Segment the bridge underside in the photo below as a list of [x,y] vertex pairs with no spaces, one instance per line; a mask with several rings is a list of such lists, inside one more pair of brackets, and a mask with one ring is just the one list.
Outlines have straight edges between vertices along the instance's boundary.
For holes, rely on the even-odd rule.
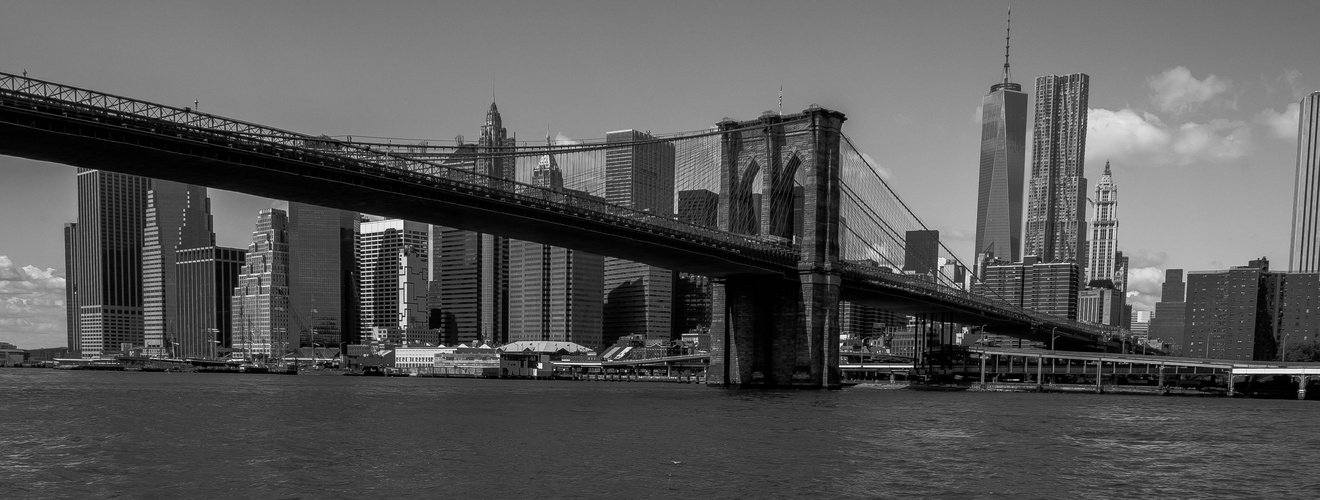
[[1053,341],[1053,345],[1059,350],[1093,351],[1110,351],[1117,352],[1122,349],[1121,341],[1098,342],[1094,335],[1064,327],[1053,329],[1049,327],[1035,327],[1019,318],[1010,317],[983,309],[952,301],[918,297],[895,290],[884,290],[872,285],[854,283],[845,279],[840,290],[841,300],[906,315],[927,315],[971,327],[983,327],[986,333],[1001,335],[1049,344]]
[[533,208],[471,192],[420,185],[405,178],[392,179],[373,173],[323,167],[308,161],[230,147],[190,138],[171,138],[100,123],[57,120],[10,106],[0,106],[0,154],[206,186],[266,197],[471,230],[641,262],[679,271],[715,277],[737,274],[781,275],[792,268],[792,262],[768,263],[734,247],[719,249],[694,241],[657,235],[642,228],[622,226],[607,220],[585,220],[580,216]]

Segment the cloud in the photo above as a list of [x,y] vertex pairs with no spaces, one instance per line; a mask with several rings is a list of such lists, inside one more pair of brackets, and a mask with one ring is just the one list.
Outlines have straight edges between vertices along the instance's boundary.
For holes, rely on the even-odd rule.
[[1308,93],[1302,81],[1302,75],[1300,71],[1293,69],[1284,69],[1279,80],[1288,84],[1291,93],[1294,100],[1299,101]]
[[0,341],[10,342],[25,348],[56,346],[65,343],[66,320],[65,313],[65,279],[57,275],[54,269],[42,269],[32,266],[17,267],[7,256],[0,255]]
[[1160,301],[1160,297],[1164,273],[1161,269],[1154,267],[1131,267],[1128,273],[1128,282],[1127,303],[1132,305],[1135,310],[1153,310],[1156,303]]
[[1088,114],[1087,161],[1113,160],[1117,162],[1156,166],[1171,165],[1188,165],[1205,162],[1226,163],[1241,159],[1253,150],[1250,124],[1242,121],[1214,119],[1205,123],[1189,122],[1176,126],[1168,126],[1157,116],[1151,113],[1128,109],[1115,111],[1104,109],[1089,109]]
[[1087,150],[1088,159],[1133,159],[1145,156],[1165,154],[1172,140],[1172,135],[1166,126],[1154,115],[1129,109],[1114,111],[1103,109],[1089,109],[1088,113]]
[[1267,127],[1271,135],[1280,139],[1296,140],[1299,128],[1300,105],[1297,101],[1288,105],[1283,112],[1275,112],[1272,108],[1263,110],[1256,116],[1256,122]]
[[1252,151],[1251,129],[1248,124],[1241,121],[1222,119],[1215,119],[1205,124],[1191,122],[1180,125],[1172,147],[1178,163],[1184,165],[1205,161],[1224,163],[1241,159]]
[[573,145],[582,144],[583,141],[573,139],[560,132],[553,138],[553,143],[556,145]]
[[1168,256],[1166,252],[1161,252],[1151,251],[1143,248],[1133,252],[1124,251],[1123,255],[1129,258],[1129,268],[1134,268],[1157,267],[1164,265],[1167,260]]
[[1153,92],[1150,99],[1160,110],[1178,115],[1194,111],[1202,105],[1230,89],[1231,84],[1227,80],[1219,78],[1212,74],[1201,80],[1195,79],[1186,67],[1180,66],[1170,69],[1159,75],[1148,79],[1147,84]]
[[861,153],[861,157],[879,174],[881,178],[887,181],[893,177],[893,171],[883,165],[872,157],[867,153]]
[[982,124],[984,111],[983,110],[983,105],[978,105],[975,109],[973,114],[971,118],[971,122],[978,125]]

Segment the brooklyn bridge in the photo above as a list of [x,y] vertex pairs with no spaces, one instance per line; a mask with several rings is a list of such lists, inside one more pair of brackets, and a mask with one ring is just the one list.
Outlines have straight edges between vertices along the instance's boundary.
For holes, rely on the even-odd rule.
[[[1065,350],[1118,352],[1123,342],[1113,331],[1021,308],[991,295],[970,294],[965,285],[940,274],[903,274],[907,231],[927,229],[844,132],[845,114],[815,106],[795,114],[766,113],[751,120],[720,119],[715,126],[691,132],[648,135],[641,140],[477,147],[459,142],[442,144],[378,142],[300,133],[0,72],[0,154],[93,169],[100,169],[493,234],[630,260],[712,278],[712,307],[710,385],[755,387],[839,387],[839,302],[848,301],[918,318],[918,350],[953,343],[953,324],[975,326],[986,332],[1050,344]],[[674,190],[705,189],[719,197],[713,226],[621,206],[585,192],[548,189],[489,167],[500,163],[523,165],[550,154],[581,179],[602,178],[609,152],[664,144],[675,156]]]

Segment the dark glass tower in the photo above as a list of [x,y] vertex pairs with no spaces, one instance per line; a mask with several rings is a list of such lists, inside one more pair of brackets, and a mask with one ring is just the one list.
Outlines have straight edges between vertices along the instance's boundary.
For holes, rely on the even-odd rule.
[[1022,92],[1019,84],[1010,82],[1007,42],[1003,81],[992,86],[982,103],[982,132],[975,245],[975,254],[990,252],[1000,261],[1017,261],[1021,260],[1021,241],[1025,139],[1027,111],[1027,95]]
[[1320,272],[1320,91],[1312,93],[1300,102],[1298,147],[1289,267],[1292,272]]
[[1067,75],[1049,75],[1036,78],[1036,97],[1031,176],[1029,189],[1024,254],[1038,256],[1042,262],[1086,262],[1086,230],[1085,209],[1087,184],[1084,175],[1084,163],[1088,108],[1089,76],[1081,72]]

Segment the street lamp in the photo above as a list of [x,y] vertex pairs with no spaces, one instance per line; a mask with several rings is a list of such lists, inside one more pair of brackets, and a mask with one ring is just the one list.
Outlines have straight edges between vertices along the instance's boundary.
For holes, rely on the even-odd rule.
[[1052,328],[1051,349],[1049,350],[1054,351],[1055,349],[1055,338],[1056,340],[1058,336],[1057,333],[1057,326]]

